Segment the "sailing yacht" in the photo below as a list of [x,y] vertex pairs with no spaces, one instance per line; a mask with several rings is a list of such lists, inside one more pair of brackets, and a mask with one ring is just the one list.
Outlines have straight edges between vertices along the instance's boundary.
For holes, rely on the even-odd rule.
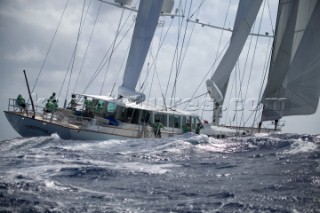
[[[5,112],[6,117],[13,127],[20,135],[25,137],[38,136],[45,136],[57,133],[61,138],[68,139],[93,140],[123,139],[128,138],[150,138],[158,136],[161,130],[161,137],[170,137],[184,133],[183,128],[188,128],[188,131],[194,131],[201,122],[198,116],[189,112],[181,111],[177,109],[155,106],[144,102],[146,95],[135,90],[150,44],[157,26],[160,14],[166,14],[166,10],[172,9],[173,1],[166,1],[165,5],[162,0],[157,0],[153,1],[145,0],[141,0],[139,6],[129,54],[125,70],[122,84],[119,88],[118,97],[114,97],[84,94],[76,94],[80,97],[84,98],[91,103],[91,107],[85,106],[82,111],[74,111],[70,109],[58,109],[54,112],[50,112],[42,107],[32,105],[32,112],[20,112],[19,107],[14,99],[9,99],[9,110]],[[121,7],[131,1],[117,0],[114,3]],[[164,128],[155,130],[152,123],[160,122]],[[100,104],[101,108],[98,112],[96,107]]]
[[[141,0],[139,6],[130,49],[122,83],[118,90],[118,97],[84,94],[78,94],[78,97],[87,98],[95,105],[102,104],[103,112],[94,112],[89,116],[85,116],[67,109],[60,109],[53,113],[43,113],[40,107],[33,107],[33,112],[25,113],[20,113],[14,99],[9,100],[9,110],[4,112],[13,127],[21,136],[32,136],[49,135],[56,132],[61,138],[72,139],[109,139],[155,137],[151,124],[158,120],[165,126],[162,130],[162,137],[170,137],[176,135],[183,134],[183,126],[187,125],[190,131],[195,131],[199,122],[204,127],[200,132],[210,136],[221,137],[232,136],[261,131],[277,131],[279,122],[283,116],[313,114],[317,109],[320,93],[320,42],[319,37],[320,27],[317,23],[320,12],[320,0],[311,0],[306,2],[302,0],[280,0],[279,2],[273,46],[266,86],[255,111],[261,111],[261,118],[258,126],[243,127],[235,126],[221,126],[222,107],[225,103],[227,89],[230,85],[230,76],[244,47],[262,4],[262,0],[240,0],[229,45],[217,68],[211,78],[206,81],[207,91],[214,103],[212,121],[211,125],[203,122],[197,114],[186,111],[181,111],[174,107],[158,106],[145,102],[146,94],[136,90],[136,86],[161,14],[169,14],[162,8],[168,8],[172,9],[173,1],[159,0],[155,1]],[[275,129],[261,129],[262,121],[274,121]],[[113,3],[121,8],[131,1],[117,0]]]

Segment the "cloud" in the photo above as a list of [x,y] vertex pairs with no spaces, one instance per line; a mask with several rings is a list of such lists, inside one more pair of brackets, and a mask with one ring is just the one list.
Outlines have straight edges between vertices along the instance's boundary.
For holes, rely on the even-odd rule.
[[16,63],[30,61],[40,61],[44,59],[43,55],[40,51],[40,50],[35,47],[28,48],[28,47],[23,46],[18,52],[11,54],[13,53],[8,53],[4,56],[5,58],[6,59],[12,61],[12,63]]

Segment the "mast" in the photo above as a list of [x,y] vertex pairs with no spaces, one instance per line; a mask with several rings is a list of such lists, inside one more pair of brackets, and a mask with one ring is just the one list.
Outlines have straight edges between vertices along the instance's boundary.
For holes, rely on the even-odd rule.
[[157,26],[163,4],[163,0],[141,0],[139,6],[138,13],[134,30],[132,38],[132,41],[127,62],[125,69],[122,85],[118,88],[119,97],[126,97],[131,100],[139,103],[145,101],[145,95],[135,90],[141,72],[153,37]]
[[260,8],[263,0],[240,0],[237,13],[233,31],[229,47],[226,52],[216,70],[212,78],[206,81],[206,85],[209,93],[215,104],[214,108],[213,123],[215,125],[219,125],[219,120],[221,116],[222,108],[228,84],[229,79],[232,71],[237,61],[247,39]]
[[33,112],[33,114],[32,118],[36,117],[35,116],[35,109],[34,104],[30,90],[30,89],[27,77],[26,72],[24,69],[23,71],[25,78],[28,91],[29,97],[30,98]]

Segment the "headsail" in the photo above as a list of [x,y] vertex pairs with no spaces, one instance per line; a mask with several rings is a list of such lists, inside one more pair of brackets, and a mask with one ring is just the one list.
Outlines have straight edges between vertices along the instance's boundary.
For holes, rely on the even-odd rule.
[[316,110],[318,105],[320,93],[320,27],[319,23],[320,17],[320,0],[301,1],[295,0],[290,1],[286,0],[281,0],[279,6],[276,34],[269,74],[268,81],[264,94],[262,102],[264,105],[261,121],[272,120],[279,120],[282,116],[295,115],[300,115],[313,114]]
[[123,96],[137,102],[141,102],[145,100],[145,94],[135,91],[136,86],[142,69],[145,61],[146,56],[156,29],[158,22],[161,10],[163,4],[163,0],[141,0],[140,3],[136,22],[132,38],[132,41],[127,62],[123,79],[123,82],[118,91],[120,96]]
[[[236,17],[234,28],[230,42],[229,48],[227,50],[220,63],[211,79],[207,80],[206,84],[210,95],[212,99],[214,99],[217,105],[220,106],[222,105],[224,100],[227,88],[230,75],[237,61],[246,41],[261,6],[263,0],[240,0]],[[218,117],[221,115],[217,115]]]

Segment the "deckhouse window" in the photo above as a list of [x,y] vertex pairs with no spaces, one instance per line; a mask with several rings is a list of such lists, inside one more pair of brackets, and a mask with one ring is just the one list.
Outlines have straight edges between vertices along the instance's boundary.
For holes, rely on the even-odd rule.
[[159,119],[162,124],[166,127],[168,126],[167,123],[167,114],[157,113],[158,114],[154,114],[154,121],[158,120]]
[[197,120],[198,122],[197,117],[192,117],[192,121],[191,119],[192,122],[191,123],[192,129],[195,129],[197,125]]
[[109,113],[114,113],[116,109],[116,104],[112,103],[106,103],[107,105],[106,111]]
[[141,123],[148,123],[149,121],[150,116],[150,112],[148,111],[143,110],[141,114],[141,120],[140,118]]
[[169,127],[176,128],[181,128],[181,117],[177,115],[169,115]]
[[116,118],[124,122],[136,124],[140,123],[139,122],[139,114],[140,110],[139,109],[131,108],[117,107]]

